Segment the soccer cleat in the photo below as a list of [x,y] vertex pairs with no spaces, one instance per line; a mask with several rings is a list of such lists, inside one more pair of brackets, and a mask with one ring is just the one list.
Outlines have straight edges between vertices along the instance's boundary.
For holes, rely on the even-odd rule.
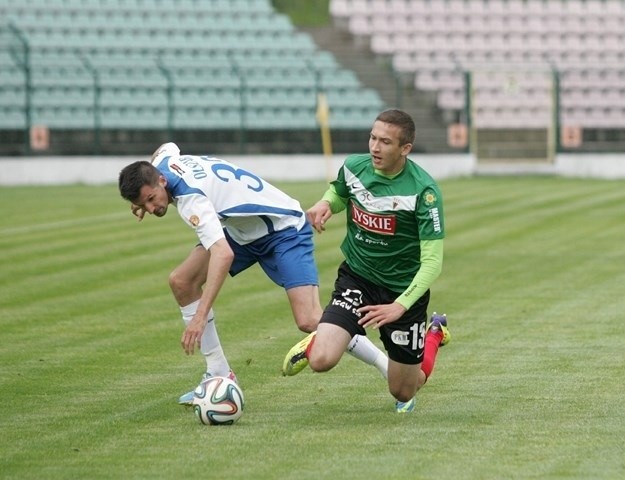
[[317,332],[312,332],[290,349],[284,360],[282,370],[283,376],[293,376],[297,374],[305,368],[309,364],[308,359],[306,356],[306,351]]
[[441,315],[434,312],[427,328],[427,332],[436,332],[440,331],[443,333],[443,337],[440,343],[440,346],[444,346],[449,343],[451,339],[451,335],[448,329],[447,324],[447,318],[445,313]]
[[416,402],[415,398],[413,398],[407,402],[404,402],[396,401],[396,412],[399,413],[408,413],[413,411],[415,407],[416,403]]
[[[192,406],[195,390],[188,392],[179,397],[178,402],[179,405]],[[231,369],[227,377],[233,381],[238,384],[238,380],[236,376]],[[205,372],[202,376],[201,383],[209,378],[213,376],[209,372]]]

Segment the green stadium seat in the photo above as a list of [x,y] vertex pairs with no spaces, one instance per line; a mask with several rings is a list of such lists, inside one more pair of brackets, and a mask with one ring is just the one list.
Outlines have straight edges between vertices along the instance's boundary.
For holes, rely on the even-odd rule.
[[25,128],[26,124],[25,115],[23,110],[21,107],[9,105],[0,105],[0,129],[5,130],[14,130],[21,129]]
[[239,108],[207,106],[195,106],[185,108],[177,109],[174,124],[174,128],[179,129],[204,130],[224,130],[237,129],[241,127],[241,113]]
[[366,107],[355,107],[351,106],[347,107],[342,106],[338,107],[334,107],[330,106],[330,114],[329,121],[330,127],[342,129],[343,128],[366,129],[370,128],[371,124],[379,113],[379,109]]
[[298,88],[290,89],[274,88],[276,89],[260,88],[254,88],[247,91],[247,98],[246,96],[247,105],[253,108],[264,108],[307,109],[313,109],[316,104],[316,94],[314,89],[304,89]]
[[93,107],[85,107],[66,105],[61,106],[57,105],[49,106],[42,106],[38,105],[33,107],[32,114],[32,123],[38,125],[44,125],[50,128],[67,129],[89,129],[93,128]]
[[310,129],[316,127],[315,109],[267,107],[258,107],[249,109],[246,113],[247,124],[250,128],[271,130],[272,129],[288,130],[301,129]]
[[64,85],[49,85],[34,88],[32,99],[34,105],[45,107],[54,107],[60,104],[67,106],[80,107],[93,107],[94,103],[94,89],[90,86],[80,86],[80,87]]
[[167,129],[167,109],[165,105],[161,106],[150,106],[142,105],[140,106],[107,106],[102,109],[102,114],[101,119],[103,128],[140,130],[149,129]]
[[198,107],[227,108],[238,109],[241,104],[241,100],[239,90],[234,87],[215,88],[209,87],[199,89],[193,87],[189,88],[180,88],[173,91],[173,100],[176,107],[187,108]]
[[19,108],[24,106],[26,102],[26,97],[24,87],[21,85],[8,85],[0,82],[0,106],[5,107],[10,109]]

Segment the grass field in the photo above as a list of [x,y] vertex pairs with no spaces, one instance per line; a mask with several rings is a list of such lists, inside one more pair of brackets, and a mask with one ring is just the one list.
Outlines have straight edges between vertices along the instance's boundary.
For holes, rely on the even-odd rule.
[[[172,210],[166,218],[136,222],[113,186],[28,187],[0,188],[0,260],[0,479],[173,479],[196,478],[267,479],[625,479],[625,384],[625,333],[622,314],[625,310],[625,182],[528,177],[478,178],[441,181],[445,198],[447,231],[445,268],[432,293],[431,309],[448,312],[453,339],[440,353],[434,374],[418,396],[418,412],[399,416],[378,372],[348,356],[331,373],[315,374],[308,370],[293,378],[282,378],[279,370],[284,354],[301,335],[294,326],[284,292],[272,285],[256,267],[228,281],[215,308],[221,340],[246,394],[246,412],[238,424],[230,427],[202,427],[189,410],[178,406],[175,399],[196,383],[204,367],[200,356],[186,357],[178,344],[183,325],[167,285],[167,275],[195,243],[194,234]],[[327,300],[339,260],[343,218],[335,218],[326,234],[316,237],[323,301]],[[279,185],[309,206],[324,191],[321,182]]]

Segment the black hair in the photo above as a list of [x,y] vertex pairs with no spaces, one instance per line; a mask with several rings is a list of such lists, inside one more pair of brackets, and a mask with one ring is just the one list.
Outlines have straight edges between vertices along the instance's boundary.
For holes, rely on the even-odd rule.
[[118,184],[120,193],[123,198],[133,203],[139,198],[141,189],[144,185],[156,186],[161,174],[157,168],[147,161],[137,161],[123,168],[119,175]]

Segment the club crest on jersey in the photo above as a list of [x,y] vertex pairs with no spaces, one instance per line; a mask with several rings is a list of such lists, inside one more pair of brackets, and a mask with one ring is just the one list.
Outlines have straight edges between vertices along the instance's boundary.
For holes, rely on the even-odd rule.
[[365,230],[385,235],[392,235],[395,233],[396,225],[396,219],[395,215],[386,215],[374,214],[361,209],[354,204],[352,204],[352,221],[360,227]]
[[425,205],[429,207],[436,203],[437,199],[437,198],[433,191],[429,190],[424,194],[423,198],[424,198]]
[[197,227],[199,225],[200,221],[199,217],[196,215],[192,215],[189,219],[189,221],[193,227]]

